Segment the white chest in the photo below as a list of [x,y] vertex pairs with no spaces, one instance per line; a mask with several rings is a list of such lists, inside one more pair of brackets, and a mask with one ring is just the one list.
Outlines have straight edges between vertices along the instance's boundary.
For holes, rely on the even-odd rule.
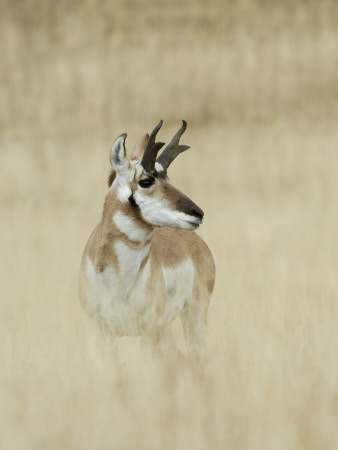
[[132,249],[119,240],[115,245],[115,249],[118,262],[118,268],[111,266],[106,268],[104,271],[97,273],[91,260],[87,258],[87,275],[91,292],[89,298],[93,308],[99,316],[103,318],[109,327],[118,334],[126,334],[130,335],[139,334],[138,330],[140,325],[146,322],[145,317],[151,309],[152,303],[147,291],[149,283],[148,282],[151,270],[151,264],[149,260],[140,271],[141,265],[149,251],[149,246],[144,247],[141,251]]
[[152,270],[152,258],[146,259],[150,248],[150,244],[139,250],[132,249],[122,241],[116,241],[115,246],[115,251],[119,267],[107,267],[103,272],[96,272],[93,263],[87,257],[87,277],[90,288],[88,299],[91,303],[91,309],[103,318],[112,331],[119,335],[140,335],[158,319],[163,323],[170,322],[178,315],[187,300],[191,298],[194,278],[194,266],[189,258],[175,267],[162,267],[162,274],[163,292],[166,296],[163,317],[159,318],[156,315],[156,305],[158,301],[154,292],[158,292],[153,285]]
[[187,259],[175,267],[163,267],[163,273],[164,275],[167,293],[167,298],[164,316],[165,316],[164,320],[168,322],[173,320],[181,310],[188,299],[192,298],[192,294],[194,279],[194,267],[191,260]]

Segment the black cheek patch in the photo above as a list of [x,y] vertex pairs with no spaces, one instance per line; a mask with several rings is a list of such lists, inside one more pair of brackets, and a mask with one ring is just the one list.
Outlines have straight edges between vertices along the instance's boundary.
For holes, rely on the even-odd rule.
[[138,208],[138,205],[135,200],[133,195],[131,194],[129,198],[128,197],[129,202],[133,208]]

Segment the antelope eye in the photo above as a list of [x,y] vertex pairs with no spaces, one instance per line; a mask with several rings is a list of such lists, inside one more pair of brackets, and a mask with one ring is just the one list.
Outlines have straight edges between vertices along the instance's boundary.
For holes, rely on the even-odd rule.
[[146,178],[141,180],[137,183],[143,188],[148,188],[154,184],[154,179],[152,178]]

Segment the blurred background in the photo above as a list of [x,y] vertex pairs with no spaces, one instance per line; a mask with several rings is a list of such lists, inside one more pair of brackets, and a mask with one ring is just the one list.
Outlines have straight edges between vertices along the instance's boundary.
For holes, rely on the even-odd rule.
[[[338,441],[338,310],[337,287],[338,247],[338,151],[338,6],[335,0],[251,0],[159,1],[137,0],[0,0],[0,249],[1,298],[0,331],[0,442],[3,449],[136,449],[335,449]],[[81,255],[89,234],[100,219],[109,169],[109,148],[116,136],[126,131],[129,149],[141,135],[151,130],[161,117],[165,122],[159,138],[168,141],[184,119],[189,123],[182,142],[193,147],[170,166],[171,182],[204,209],[206,221],[198,232],[216,252],[217,280],[208,318],[207,343],[203,363],[187,364],[152,360],[140,350],[138,339],[121,338],[118,361],[111,359],[96,340],[94,326],[84,315],[77,300],[77,275]],[[179,324],[174,324],[178,344],[183,346]]]

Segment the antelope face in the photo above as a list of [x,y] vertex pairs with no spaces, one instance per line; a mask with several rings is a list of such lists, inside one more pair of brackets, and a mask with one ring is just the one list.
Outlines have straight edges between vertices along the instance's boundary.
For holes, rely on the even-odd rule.
[[190,147],[178,145],[179,138],[186,128],[185,121],[182,127],[156,161],[157,152],[164,144],[155,142],[155,135],[162,124],[162,120],[152,133],[150,137],[147,135],[139,141],[132,157],[140,159],[140,154],[144,153],[141,161],[133,160],[129,161],[126,155],[125,142],[126,134],[119,136],[114,143],[111,150],[110,157],[113,168],[116,172],[116,178],[113,184],[116,186],[118,199],[123,202],[129,202],[132,208],[135,208],[145,222],[153,226],[167,226],[189,230],[197,229],[203,221],[203,211],[190,199],[169,183],[167,175],[167,167],[178,154]]
[[146,173],[140,164],[142,174],[137,179],[137,185],[132,195],[135,202],[140,211],[142,218],[148,223],[155,226],[168,226],[190,230],[194,230],[202,223],[204,213],[194,202],[170,184],[168,179],[163,173],[155,171],[152,174]]

